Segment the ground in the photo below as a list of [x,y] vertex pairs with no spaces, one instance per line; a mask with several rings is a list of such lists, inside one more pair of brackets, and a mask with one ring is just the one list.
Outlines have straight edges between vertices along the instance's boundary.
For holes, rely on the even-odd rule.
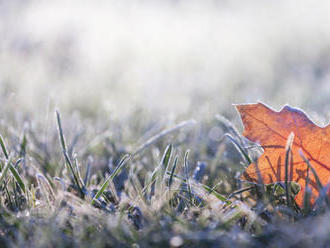
[[241,181],[240,177],[248,163],[246,158],[255,159],[263,152],[258,146],[242,137],[242,124],[233,104],[262,101],[278,109],[286,104],[304,109],[317,124],[324,125],[329,122],[330,58],[329,3],[320,3],[304,0],[298,5],[293,1],[207,1],[103,1],[99,3],[67,1],[46,2],[12,0],[0,2],[0,97],[0,133],[3,141],[0,152],[1,175],[0,180],[0,247],[147,247],[151,246],[176,247],[327,247],[330,243],[329,207],[324,200],[314,207],[300,209],[294,204],[287,204],[284,190],[281,185],[255,185]]

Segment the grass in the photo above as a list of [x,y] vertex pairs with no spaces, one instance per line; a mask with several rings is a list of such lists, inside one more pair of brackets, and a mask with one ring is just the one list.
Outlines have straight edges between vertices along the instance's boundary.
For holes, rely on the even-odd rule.
[[[1,195],[0,208],[0,247],[191,247],[326,247],[330,244],[329,205],[326,195],[322,194],[313,209],[305,200],[305,209],[299,209],[294,203],[295,185],[286,180],[284,185],[280,183],[271,185],[241,183],[239,177],[249,163],[255,160],[256,154],[230,121],[221,116],[202,122],[188,121],[151,133],[140,142],[141,138],[155,125],[142,115],[121,123],[102,124],[91,127],[91,122],[79,118],[80,125],[84,126],[85,133],[75,128],[77,119],[67,117],[63,119],[57,111],[53,129],[48,131],[47,140],[42,134],[45,127],[38,125],[23,125],[16,129],[10,119],[1,126],[2,135],[0,142],[2,150],[0,184]],[[223,139],[211,139],[209,133],[215,127],[222,130]],[[290,138],[287,150],[286,165],[290,164]],[[302,153],[301,155],[312,173],[316,173]],[[94,124],[105,122],[102,120],[93,120]],[[307,189],[306,198],[310,197]]]

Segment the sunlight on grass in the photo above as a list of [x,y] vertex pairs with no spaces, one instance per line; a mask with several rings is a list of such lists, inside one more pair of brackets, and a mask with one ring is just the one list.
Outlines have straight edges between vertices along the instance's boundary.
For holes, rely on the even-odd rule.
[[[240,177],[246,167],[262,153],[262,146],[250,142],[241,135],[242,127],[232,104],[262,100],[275,106],[287,103],[306,108],[318,124],[325,124],[330,118],[329,106],[330,16],[330,3],[301,0],[299,5],[294,1],[210,1],[113,1],[101,1],[97,3],[86,1],[23,1],[13,0],[0,3],[0,64],[0,144],[2,152],[0,156],[0,247],[277,247],[325,247],[329,245],[330,219],[328,192],[329,185],[316,184],[321,193],[314,206],[309,203],[311,182],[307,180],[303,209],[296,205],[293,199],[300,189],[296,184],[288,181],[265,185],[261,181],[257,184],[241,181]],[[308,176],[319,177],[302,152],[301,157],[308,167]],[[287,160],[291,149],[288,141]]]

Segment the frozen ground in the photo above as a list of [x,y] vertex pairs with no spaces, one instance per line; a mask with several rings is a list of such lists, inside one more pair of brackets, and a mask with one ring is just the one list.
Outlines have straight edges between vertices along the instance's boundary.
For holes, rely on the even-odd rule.
[[[283,199],[283,188],[243,183],[238,179],[247,164],[247,157],[255,158],[261,151],[256,145],[245,142],[229,121],[215,115],[225,115],[238,129],[242,129],[232,104],[263,101],[277,108],[287,103],[305,109],[319,125],[330,121],[330,1],[288,0],[239,0],[174,0],[44,1],[0,0],[0,247],[266,247],[325,247],[329,245],[329,202],[321,199],[312,210],[307,203],[303,210]],[[55,118],[55,108],[61,112],[63,129],[58,127],[59,119]],[[195,119],[194,125],[174,125],[188,119]],[[228,131],[237,146],[223,136]],[[238,152],[237,147],[244,151],[245,158]]]

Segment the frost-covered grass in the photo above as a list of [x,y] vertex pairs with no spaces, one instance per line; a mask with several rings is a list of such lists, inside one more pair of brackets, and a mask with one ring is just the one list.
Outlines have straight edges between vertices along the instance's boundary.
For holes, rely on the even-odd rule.
[[304,109],[316,123],[322,125],[330,121],[329,102],[330,54],[329,3],[304,0],[298,2],[288,0],[274,1],[198,0],[166,1],[97,1],[25,1],[12,0],[0,2],[0,132],[2,143],[0,152],[0,247],[12,246],[23,247],[133,247],[169,246],[176,247],[324,247],[329,246],[330,212],[323,198],[313,210],[307,205],[303,210],[292,204],[288,205],[282,185],[252,185],[238,180],[244,168],[262,152],[258,147],[241,137],[241,124],[232,104],[263,101],[277,108],[287,103]]
[[33,120],[16,124],[9,121],[1,122],[2,144],[1,164],[3,176],[0,176],[1,190],[1,246],[36,247],[72,246],[83,247],[161,246],[186,247],[216,246],[235,247],[293,247],[326,247],[329,243],[329,207],[324,198],[312,209],[308,205],[302,210],[293,204],[287,205],[283,185],[254,185],[240,182],[239,177],[250,159],[254,159],[260,152],[259,148],[243,139],[230,122],[221,116],[202,122],[190,120],[167,127],[160,127],[141,114],[124,123],[111,122],[110,126],[101,119],[90,122],[74,117],[62,117],[54,112],[54,124],[48,131],[45,139],[43,126],[33,125]]

